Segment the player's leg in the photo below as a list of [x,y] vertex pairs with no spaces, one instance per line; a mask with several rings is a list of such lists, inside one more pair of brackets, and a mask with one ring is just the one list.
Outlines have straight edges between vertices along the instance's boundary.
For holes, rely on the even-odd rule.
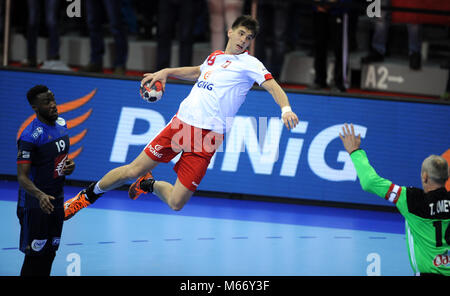
[[208,0],[208,4],[210,21],[211,43],[211,51],[224,50],[225,46],[225,20],[223,15],[224,9],[223,5],[222,0]]
[[36,273],[33,271],[33,267],[37,264],[32,263],[35,256],[25,255],[24,259],[20,272],[20,276],[34,276],[32,275]]
[[176,211],[181,210],[188,201],[194,192],[184,186],[178,178],[177,179],[174,185],[164,181],[158,181],[154,183],[153,188],[153,193],[156,195],[172,209]]
[[48,252],[44,254],[38,255],[26,255],[21,269],[20,276],[50,276],[52,264],[54,260],[56,254],[53,250],[52,252]]
[[241,15],[242,15],[244,1],[238,0],[225,0],[224,2],[224,6],[223,11],[224,9],[225,24],[226,29],[230,29],[232,25],[235,20]]
[[[56,242],[59,244],[59,240],[57,241],[53,240],[54,235],[59,238],[61,232],[55,234],[49,230],[56,228],[62,230],[62,210],[61,205],[58,207],[54,200],[55,211],[61,210],[57,213],[46,214],[39,208],[18,208],[18,217],[21,225],[20,242],[20,249],[25,255],[24,261],[20,273],[21,276],[49,276],[51,271],[52,264],[55,257],[57,247]],[[61,225],[55,225],[55,219],[56,215],[61,216],[59,223]]]
[[160,163],[150,158],[143,150],[134,161],[129,164],[116,168],[110,171],[98,182],[98,186],[100,190],[104,192],[112,190],[124,184],[129,181],[137,178],[142,175],[145,175],[148,171],[152,170]]
[[[147,146],[153,149],[147,154],[151,157],[156,157],[156,151],[164,161],[169,161],[181,150],[181,146],[173,146],[174,142],[178,143],[173,137],[180,137],[180,132],[183,139],[183,151],[181,157],[176,164],[174,169],[178,177],[176,183],[173,185],[167,182],[155,180],[150,172],[146,176],[142,176],[130,186],[129,195],[131,199],[135,199],[142,193],[152,192],[173,209],[177,211],[182,209],[196,190],[206,172],[209,163],[214,153],[223,141],[223,135],[201,130],[190,126],[182,128],[177,124],[181,121],[174,117],[174,123],[175,129],[170,128],[170,133],[160,139],[156,138]],[[196,135],[202,133],[201,141],[197,141]],[[169,139],[168,143],[159,140]],[[170,149],[163,149],[164,145]],[[190,133],[184,133],[187,129]],[[200,146],[201,152],[197,150]],[[158,147],[157,149],[152,147]]]
[[174,167],[178,177],[174,185],[171,184],[164,181],[154,181],[152,189],[154,194],[155,194],[172,209],[176,211],[181,210],[188,201],[199,185],[205,174],[211,158],[214,153],[212,153],[207,156],[205,154],[193,152],[184,152]]
[[178,176],[178,177],[174,185],[171,184],[165,181],[155,180],[151,174],[141,177],[130,186],[129,192],[130,198],[135,199],[142,193],[146,193],[150,192],[155,194],[173,210],[178,211],[182,209],[196,190],[206,172],[210,160],[203,157],[200,157],[194,153],[184,152],[178,161],[174,168]]
[[129,164],[115,168],[103,176],[101,180],[96,183],[92,183],[89,187],[79,192],[74,198],[70,199],[64,204],[65,214],[65,220],[67,220],[74,216],[78,211],[94,203],[104,192],[112,190],[122,185],[131,180],[135,179],[151,170],[160,163],[152,159],[143,151],[142,151],[134,161]]
[[147,193],[151,192],[157,196],[165,203],[171,208],[176,211],[180,211],[190,198],[195,191],[195,189],[190,189],[184,186],[178,177],[174,185],[171,184],[165,181],[155,180],[150,172],[142,176],[131,185],[129,189],[129,195],[132,200],[137,199],[138,196],[143,193]]

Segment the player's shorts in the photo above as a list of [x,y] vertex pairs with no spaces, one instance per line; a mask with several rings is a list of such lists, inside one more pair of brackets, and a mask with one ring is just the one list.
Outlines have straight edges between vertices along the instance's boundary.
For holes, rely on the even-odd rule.
[[59,247],[63,225],[64,217],[63,198],[58,198],[53,203],[55,207],[51,214],[45,214],[40,208],[30,207],[17,207],[17,214],[21,226],[20,237],[20,250],[27,255],[39,255],[49,252],[56,251]]
[[216,133],[211,131],[192,126],[182,121],[175,115],[162,131],[154,138],[149,143],[144,150],[149,157],[154,161],[166,163],[173,159],[177,155],[182,152],[181,156],[174,168],[180,182],[187,188],[192,191],[196,190],[205,174],[211,159],[217,149],[223,141],[223,134]]

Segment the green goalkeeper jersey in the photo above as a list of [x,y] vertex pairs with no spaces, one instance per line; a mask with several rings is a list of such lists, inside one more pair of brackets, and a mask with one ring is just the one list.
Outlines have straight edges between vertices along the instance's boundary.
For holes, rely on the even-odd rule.
[[358,149],[350,154],[363,190],[373,193],[395,204],[399,211],[405,219],[405,227],[408,252],[411,266],[417,276],[423,273],[434,273],[450,276],[450,194],[444,187],[427,193],[418,188],[400,186],[395,184],[390,181],[379,176],[369,162],[366,154],[364,150]]

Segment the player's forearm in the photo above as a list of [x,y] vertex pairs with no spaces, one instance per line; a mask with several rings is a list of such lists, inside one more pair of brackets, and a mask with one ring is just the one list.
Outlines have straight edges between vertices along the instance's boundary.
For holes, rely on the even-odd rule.
[[42,195],[45,195],[45,193],[44,193],[36,187],[34,183],[26,176],[19,174],[18,177],[18,181],[20,186],[29,194],[37,198],[38,199],[40,199]]
[[355,167],[362,189],[366,191],[370,192],[384,198],[392,182],[379,176],[374,169],[370,164],[366,154],[364,150],[358,149],[351,154],[351,158]]
[[197,80],[201,73],[200,68],[199,66],[191,66],[193,67],[188,67],[168,68],[167,68],[163,70],[167,72],[167,77],[173,77],[178,79],[194,81]]
[[278,88],[275,88],[274,92],[272,95],[277,104],[282,108],[285,107],[290,106],[288,98],[286,94],[281,88],[279,85]]
[[275,80],[271,79],[266,81],[262,84],[262,85],[272,96],[275,101],[280,107],[281,108],[285,107],[290,106],[288,98],[286,94],[281,87]]

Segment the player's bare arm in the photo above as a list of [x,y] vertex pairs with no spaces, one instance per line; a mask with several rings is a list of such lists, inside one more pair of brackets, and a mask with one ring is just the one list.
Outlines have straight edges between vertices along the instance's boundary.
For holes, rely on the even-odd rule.
[[340,133],[339,135],[347,152],[350,154],[354,151],[360,148],[361,140],[361,135],[356,136],[353,124],[351,124],[349,129],[349,127],[347,123],[342,127],[343,134]]
[[21,187],[27,191],[27,192],[35,197],[39,200],[40,206],[44,213],[49,214],[54,210],[54,206],[50,201],[55,199],[54,197],[46,194],[37,188],[34,183],[30,180],[28,176],[31,169],[31,163],[18,163],[17,166],[17,171],[18,181]]
[[264,82],[261,86],[265,89],[271,94],[275,101],[280,107],[282,109],[282,119],[287,129],[292,129],[297,125],[299,121],[297,115],[291,110],[289,111],[283,111],[283,109],[286,110],[285,106],[289,110],[290,106],[288,98],[286,94],[279,84],[273,79],[269,79]]
[[165,85],[168,77],[173,77],[179,79],[191,81],[196,81],[201,73],[200,66],[193,66],[189,67],[166,68],[161,70],[154,73],[145,73],[143,78],[141,82],[141,86],[150,80],[150,88],[154,83],[156,81],[160,81],[163,87],[163,91],[165,91]]

